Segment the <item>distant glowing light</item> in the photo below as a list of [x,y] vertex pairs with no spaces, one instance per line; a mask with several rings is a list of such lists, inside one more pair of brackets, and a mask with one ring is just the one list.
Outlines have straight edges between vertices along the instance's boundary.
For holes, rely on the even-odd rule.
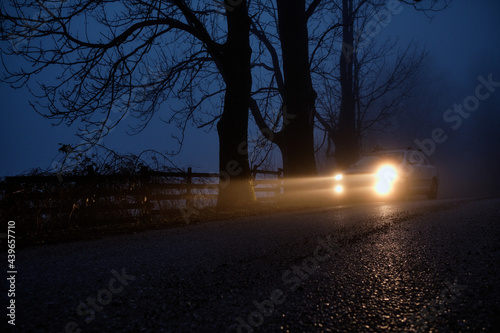
[[336,175],[335,175],[334,179],[338,181],[343,179],[343,175],[342,174],[338,174]]
[[377,181],[375,185],[375,190],[378,194],[385,195],[391,192],[393,188],[393,184],[397,177],[397,170],[393,166],[389,165],[384,165],[378,170],[377,174]]
[[336,187],[335,185],[334,191],[337,193],[341,193],[345,190],[344,189],[342,185],[337,185]]

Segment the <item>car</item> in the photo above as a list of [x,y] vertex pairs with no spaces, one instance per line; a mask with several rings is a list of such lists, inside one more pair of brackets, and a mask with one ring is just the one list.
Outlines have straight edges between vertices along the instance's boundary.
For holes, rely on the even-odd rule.
[[361,158],[343,172],[335,175],[333,189],[336,196],[345,198],[350,197],[362,197],[366,196],[378,198],[403,198],[413,194],[421,194],[426,195],[429,199],[433,199],[437,198],[439,186],[439,179],[437,167],[432,162],[422,151],[411,148],[405,149],[379,150],[366,155]]

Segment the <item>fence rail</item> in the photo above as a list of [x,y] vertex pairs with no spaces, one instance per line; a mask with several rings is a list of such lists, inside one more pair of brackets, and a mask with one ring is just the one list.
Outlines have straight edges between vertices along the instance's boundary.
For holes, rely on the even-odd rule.
[[[88,175],[42,176],[22,176],[6,177],[0,184],[0,211],[3,219],[15,220],[21,228],[25,227],[27,231],[36,231],[45,229],[106,223],[112,221],[122,221],[126,219],[137,219],[173,213],[186,206],[204,207],[216,204],[219,187],[219,173],[195,173],[189,167],[186,172],[163,172],[142,170],[139,174],[127,175],[104,175],[94,174],[91,169]],[[252,169],[252,183],[258,200],[278,200],[282,192],[282,170],[273,171]]]

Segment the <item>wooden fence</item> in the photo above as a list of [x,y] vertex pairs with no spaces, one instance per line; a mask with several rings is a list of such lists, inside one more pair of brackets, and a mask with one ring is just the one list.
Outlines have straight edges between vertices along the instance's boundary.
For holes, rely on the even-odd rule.
[[[2,220],[15,220],[19,228],[34,231],[68,227],[107,223],[114,221],[135,220],[176,213],[181,208],[187,206],[200,208],[215,205],[219,187],[219,173],[194,173],[190,167],[186,172],[163,172],[143,170],[136,175],[95,175],[90,168],[88,175],[52,176],[25,176],[7,177],[0,184],[0,207]],[[252,174],[252,182],[258,200],[278,200],[282,192],[282,170],[268,171],[253,169]]]

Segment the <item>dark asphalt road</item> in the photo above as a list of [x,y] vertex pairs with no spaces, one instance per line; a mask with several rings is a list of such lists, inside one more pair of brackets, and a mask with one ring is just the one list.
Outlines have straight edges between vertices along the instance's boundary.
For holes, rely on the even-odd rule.
[[[19,249],[16,260],[18,272],[16,283],[16,331],[22,332],[157,332],[289,331],[294,332],[387,332],[416,331],[458,332],[498,331],[500,307],[500,199],[417,201],[398,203],[368,203],[214,222],[160,231],[153,231],[92,241]],[[5,313],[6,296],[2,291],[2,307]],[[2,328],[8,319],[3,314]]]

